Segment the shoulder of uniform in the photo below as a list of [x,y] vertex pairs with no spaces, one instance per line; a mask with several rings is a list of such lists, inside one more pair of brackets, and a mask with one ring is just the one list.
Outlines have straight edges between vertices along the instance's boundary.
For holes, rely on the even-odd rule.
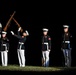
[[51,38],[52,37],[48,36],[48,40],[51,40]]
[[6,40],[9,41],[9,39]]
[[6,40],[9,41],[9,40],[6,36]]

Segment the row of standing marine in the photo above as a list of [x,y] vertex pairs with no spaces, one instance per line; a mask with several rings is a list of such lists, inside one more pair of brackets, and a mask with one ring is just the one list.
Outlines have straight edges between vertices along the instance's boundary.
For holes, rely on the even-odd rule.
[[[62,45],[61,49],[63,52],[65,61],[64,65],[67,67],[70,67],[71,65],[71,52],[70,39],[72,36],[69,32],[68,28],[69,30],[69,26],[67,25],[63,25],[64,29],[64,34],[62,36]],[[49,56],[51,49],[51,38],[48,34],[47,36],[48,30],[49,29],[45,28],[43,29],[43,33],[44,35],[42,37],[42,65],[48,67],[49,65]],[[6,32],[2,32],[2,27],[2,26],[0,23],[0,44],[1,42],[2,37],[1,39],[1,37],[2,33],[5,34],[6,34]],[[0,45],[0,50],[1,48],[1,43]],[[3,59],[2,60],[3,62]]]
[[[71,41],[70,41],[72,37],[72,36],[69,31],[69,26],[67,25],[63,25],[64,29],[64,34],[62,36],[62,40],[61,49],[63,53],[64,57],[63,66],[67,67],[71,67],[71,52],[72,48],[71,47],[71,43],[70,45]],[[48,30],[49,29],[45,28],[43,30],[42,45],[42,66],[48,67],[49,65],[49,56],[51,49],[51,38],[48,34]]]

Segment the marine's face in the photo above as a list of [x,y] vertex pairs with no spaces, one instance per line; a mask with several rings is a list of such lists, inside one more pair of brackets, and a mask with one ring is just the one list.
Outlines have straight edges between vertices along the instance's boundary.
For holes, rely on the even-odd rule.
[[47,35],[48,32],[43,32],[44,35]]
[[68,28],[64,28],[64,32],[68,32]]
[[27,35],[24,31],[23,36],[27,36]]
[[5,36],[6,38],[6,34],[2,34],[3,39]]

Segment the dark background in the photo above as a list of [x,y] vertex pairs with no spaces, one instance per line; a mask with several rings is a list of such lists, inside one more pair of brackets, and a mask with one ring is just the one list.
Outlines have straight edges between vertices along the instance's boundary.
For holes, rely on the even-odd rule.
[[[3,27],[4,28],[7,22],[14,11],[16,11],[16,15],[15,13],[14,17],[19,23],[23,29],[24,30],[28,30],[30,35],[27,39],[27,41],[25,42],[25,46],[26,50],[25,48],[26,53],[25,51],[26,59],[26,65],[39,66],[41,66],[41,40],[42,32],[42,28],[47,27],[45,28],[49,28],[49,33],[47,33],[51,36],[52,40],[51,43],[52,41],[52,50],[50,54],[50,66],[62,66],[63,52],[62,54],[61,47],[61,38],[63,31],[63,24],[68,24],[70,27],[70,31],[73,37],[72,40],[72,66],[76,66],[75,57],[76,57],[76,53],[75,49],[76,51],[75,44],[76,40],[75,38],[76,32],[75,27],[76,29],[76,16],[73,14],[68,12],[70,12],[67,7],[67,10],[64,9],[60,6],[58,7],[56,5],[52,5],[49,3],[45,3],[47,2],[43,3],[39,2],[38,4],[38,2],[30,3],[27,4],[26,2],[22,1],[10,0],[12,1],[4,1],[0,2],[0,22],[2,23]],[[17,34],[18,27],[13,20],[12,20],[10,24],[10,26],[7,31],[8,32],[7,37],[9,38],[10,42],[9,41],[10,45],[10,49],[8,55],[8,64],[12,64],[12,65],[16,64],[20,64],[18,62],[17,51],[17,47],[18,39],[11,35],[10,32],[11,30],[15,32]],[[1,65],[1,60],[0,63]],[[60,7],[60,10],[59,8]]]

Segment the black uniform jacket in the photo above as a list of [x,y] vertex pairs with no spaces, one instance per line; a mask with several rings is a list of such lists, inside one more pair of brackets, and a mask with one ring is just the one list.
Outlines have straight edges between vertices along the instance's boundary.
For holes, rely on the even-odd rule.
[[3,38],[1,40],[1,47],[0,51],[5,51],[6,49],[9,50],[9,41],[7,37]]
[[[68,32],[69,33],[64,33],[62,36],[62,49],[70,49],[71,47],[71,41],[72,35]],[[66,43],[67,40],[69,43]]]
[[[19,39],[17,50],[18,48],[19,50],[21,45],[21,49],[25,49],[24,42],[25,44],[26,38],[27,37],[23,37],[23,39],[21,35],[20,37],[20,32],[18,30],[18,35],[13,35]],[[22,43],[23,43],[23,44],[22,45]]]
[[[42,51],[47,51],[49,48],[51,51],[51,37],[47,35],[48,36],[42,36]],[[44,43],[48,43],[48,48],[47,50],[47,45]]]

